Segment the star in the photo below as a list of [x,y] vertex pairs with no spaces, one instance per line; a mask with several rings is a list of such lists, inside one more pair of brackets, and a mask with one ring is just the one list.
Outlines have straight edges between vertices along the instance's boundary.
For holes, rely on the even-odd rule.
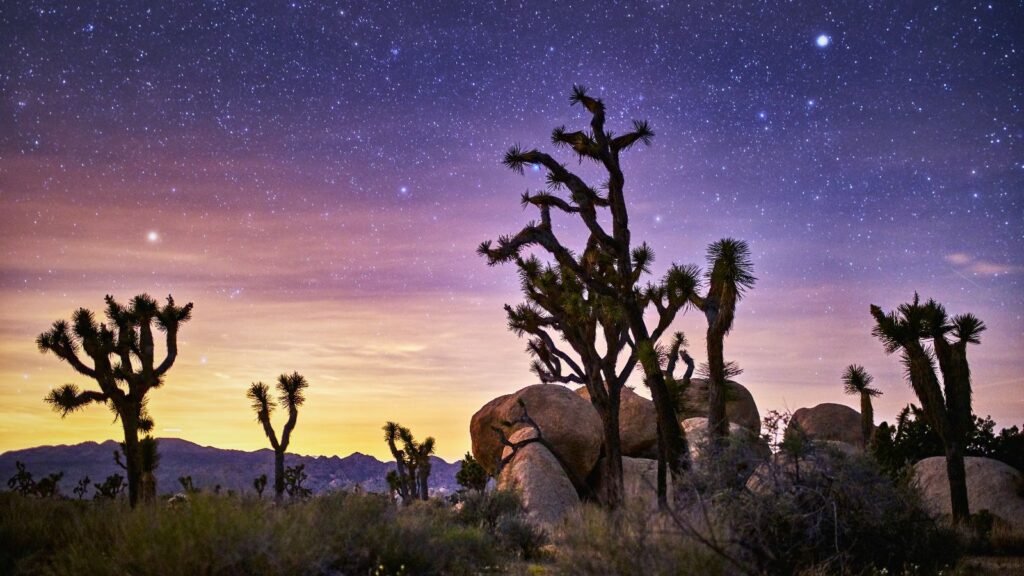
[[149,231],[147,235],[147,241],[151,243],[155,243],[159,241],[160,237],[158,232],[154,230],[155,231]]
[[828,35],[824,34],[820,34],[816,39],[816,43],[818,47],[823,48],[827,47],[831,43],[831,39]]

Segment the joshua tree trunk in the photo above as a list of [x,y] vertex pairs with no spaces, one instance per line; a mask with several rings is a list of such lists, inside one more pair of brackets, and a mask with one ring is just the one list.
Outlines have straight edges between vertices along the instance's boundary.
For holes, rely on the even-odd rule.
[[[630,328],[637,345],[639,362],[647,375],[647,384],[651,392],[657,416],[657,424],[659,432],[659,454],[664,460],[673,478],[677,479],[690,468],[688,443],[681,426],[657,356],[653,353],[655,342],[651,337],[643,318],[642,311],[633,306],[628,306]],[[667,501],[667,485],[662,487],[659,481],[659,501]]]
[[429,473],[421,473],[418,480],[419,482],[419,491],[421,500],[428,501],[428,479]]
[[862,419],[861,423],[862,431],[862,440],[864,448],[867,449],[870,443],[874,428],[873,421],[873,408],[870,395],[866,390],[861,393],[861,413]]
[[604,435],[604,457],[601,462],[601,484],[603,492],[601,496],[602,504],[611,509],[618,508],[624,500],[624,493],[621,442],[619,425],[620,397],[620,390],[617,388],[608,394],[609,408],[601,413]]
[[121,413],[121,417],[125,440],[125,465],[128,484],[129,500],[130,506],[134,508],[139,502],[141,482],[141,453],[138,435],[138,418],[130,406]]
[[285,490],[284,474],[285,468],[285,452],[283,449],[275,450],[274,475],[274,481],[275,499],[278,501],[282,501]]
[[964,456],[964,449],[962,441],[954,440],[947,443],[945,449],[948,479],[950,487],[952,516],[957,522],[969,518],[969,508]]
[[709,438],[717,440],[728,436],[729,426],[726,411],[727,392],[725,378],[724,347],[724,334],[714,328],[714,324],[709,318],[709,326],[707,334],[708,366],[709,370],[708,393],[708,426]]

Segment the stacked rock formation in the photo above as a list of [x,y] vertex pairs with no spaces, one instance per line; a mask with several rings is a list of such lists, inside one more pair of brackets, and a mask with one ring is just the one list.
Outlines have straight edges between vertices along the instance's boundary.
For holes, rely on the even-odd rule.
[[[499,489],[514,489],[520,492],[529,516],[538,523],[549,526],[556,524],[580,501],[580,495],[596,493],[599,489],[595,472],[602,452],[603,438],[601,421],[584,387],[574,391],[554,384],[538,384],[498,397],[484,405],[471,419],[470,428],[473,455],[489,474],[496,475]],[[655,459],[657,440],[656,413],[652,402],[625,388],[621,396],[620,425],[626,500],[643,502],[652,509],[656,507],[656,491],[657,463]],[[760,418],[752,396],[739,384],[731,382],[727,414],[737,419],[730,426],[732,433],[756,435],[759,430]],[[684,429],[698,441],[691,440],[691,454],[695,460],[700,458],[700,429],[704,418],[689,417],[706,413],[706,385],[700,380],[694,380],[687,392],[693,403],[691,410],[680,416]]]

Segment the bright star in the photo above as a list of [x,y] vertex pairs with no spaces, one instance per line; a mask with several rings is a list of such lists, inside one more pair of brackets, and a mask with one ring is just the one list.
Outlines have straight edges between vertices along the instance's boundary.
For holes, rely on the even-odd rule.
[[155,242],[159,241],[159,236],[158,232],[154,231],[150,231],[147,235],[147,240],[151,243],[155,243]]
[[821,48],[825,48],[830,44],[831,40],[829,36],[825,34],[822,34],[817,37],[816,42],[817,46]]

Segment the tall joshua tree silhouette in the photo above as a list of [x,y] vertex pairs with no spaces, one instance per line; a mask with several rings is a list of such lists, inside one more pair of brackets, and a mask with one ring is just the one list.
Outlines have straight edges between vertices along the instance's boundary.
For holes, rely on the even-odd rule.
[[291,436],[297,421],[298,409],[305,401],[304,393],[309,385],[306,379],[296,371],[291,374],[281,374],[277,381],[278,400],[289,412],[279,441],[271,422],[271,415],[277,403],[270,397],[270,388],[262,382],[252,383],[247,393],[257,417],[257,421],[261,424],[275,454],[274,481],[275,498],[280,501],[285,491],[285,474],[284,457],[291,440]]
[[[152,431],[153,422],[146,409],[147,393],[162,384],[165,376],[176,360],[178,352],[177,338],[180,325],[190,320],[193,303],[178,307],[170,295],[163,307],[148,295],[142,294],[133,298],[129,305],[118,304],[111,295],[105,296],[107,323],[98,323],[93,312],[81,307],[73,314],[71,323],[59,319],[50,330],[39,335],[36,341],[41,352],[54,354],[80,374],[95,380],[100,390],[80,390],[76,384],[68,384],[52,390],[44,400],[63,416],[93,403],[106,404],[121,421],[124,435],[124,450],[130,503],[133,507],[139,502],[143,467],[139,433]],[[166,356],[157,364],[153,325],[165,335]],[[85,352],[85,360],[78,355]]]
[[[938,434],[944,447],[951,498],[952,515],[955,522],[965,521],[969,516],[969,508],[964,460],[967,433],[972,423],[970,370],[967,359],[967,344],[980,344],[980,334],[987,328],[982,321],[970,313],[949,317],[944,306],[931,299],[922,304],[916,292],[912,301],[899,306],[887,315],[879,307],[872,304],[870,311],[876,322],[873,333],[882,343],[888,354],[900,351],[907,377],[920,402],[928,422]],[[942,376],[941,388],[935,369],[936,359]]]
[[728,238],[712,243],[707,250],[707,260],[709,268],[706,274],[709,284],[708,293],[703,297],[691,293],[690,300],[693,305],[704,313],[708,324],[707,333],[708,380],[708,423],[709,435],[714,438],[722,438],[728,434],[729,425],[726,413],[727,385],[726,363],[724,359],[724,338],[732,329],[737,304],[757,280],[753,275],[749,247],[745,241]]
[[[492,265],[511,262],[517,265],[526,302],[515,307],[505,306],[511,330],[531,337],[528,350],[535,358],[533,368],[544,382],[581,383],[587,387],[592,403],[602,419],[605,442],[601,473],[606,491],[600,498],[607,506],[618,506],[623,494],[621,450],[618,428],[621,389],[637,364],[641,365],[653,398],[663,436],[660,449],[674,476],[689,466],[687,444],[671,400],[656,345],[698,285],[697,267],[672,265],[659,283],[641,284],[655,256],[647,244],[632,247],[624,190],[625,182],[619,155],[638,143],[649,144],[654,134],[646,122],[633,121],[633,130],[618,137],[605,130],[605,107],[602,101],[588,95],[584,87],[574,86],[569,104],[581,104],[591,115],[590,130],[570,132],[563,127],[555,128],[550,139],[556,147],[568,147],[580,158],[598,163],[609,175],[602,194],[545,152],[513,146],[504,157],[504,165],[521,174],[526,166],[542,167],[547,173],[548,190],[524,194],[520,201],[539,210],[540,221],[529,222],[520,232],[482,243],[477,251]],[[559,240],[552,225],[552,211],[581,221],[588,235],[584,250],[578,256]],[[652,329],[645,321],[645,310],[654,308],[656,324]],[[533,248],[545,254],[546,263],[535,255],[523,257],[523,251]],[[570,352],[556,346],[556,336],[568,344]],[[620,354],[628,349],[630,354],[620,366]],[[601,219],[610,216],[610,232]],[[558,193],[567,189],[567,199]]]
[[862,365],[851,364],[846,369],[842,376],[845,394],[856,395],[860,397],[861,413],[862,443],[866,449],[869,445],[874,427],[873,422],[873,408],[871,398],[882,394],[880,390],[870,387],[874,379]]

